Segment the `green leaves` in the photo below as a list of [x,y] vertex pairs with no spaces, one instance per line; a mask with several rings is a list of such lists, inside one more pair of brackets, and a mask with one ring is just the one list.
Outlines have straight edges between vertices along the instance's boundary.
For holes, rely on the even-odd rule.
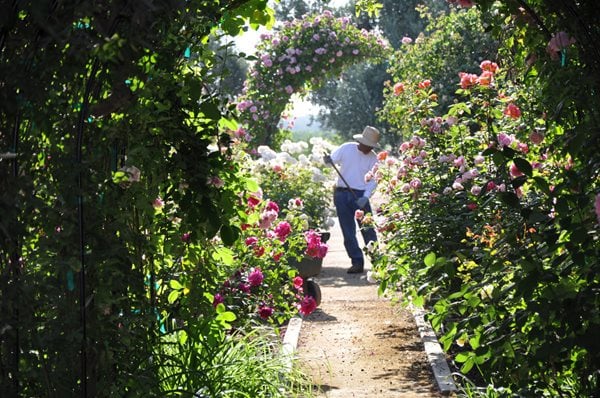
[[533,169],[530,163],[526,160],[522,158],[518,157],[517,157],[513,159],[513,161],[520,171],[526,175],[527,176],[531,177],[533,172]]
[[220,232],[221,240],[222,238],[224,244],[227,245],[232,245],[235,241],[239,239],[240,235],[240,231],[237,227],[225,224],[221,226]]
[[468,373],[474,366],[478,365],[482,365],[491,358],[491,350],[488,348],[487,350],[481,349],[474,351],[462,352],[457,354],[454,359],[457,362],[463,364],[460,369],[462,373]]
[[424,262],[426,266],[431,267],[436,263],[436,257],[435,253],[430,253],[426,255],[424,259]]
[[366,12],[368,16],[372,18],[375,17],[379,17],[380,12],[383,8],[383,6],[379,1],[375,0],[357,0],[355,7],[355,14],[358,18],[362,12]]

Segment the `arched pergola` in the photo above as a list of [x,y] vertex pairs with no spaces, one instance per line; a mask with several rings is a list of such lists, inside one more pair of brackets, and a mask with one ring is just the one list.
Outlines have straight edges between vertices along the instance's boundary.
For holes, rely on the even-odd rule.
[[248,73],[243,93],[238,100],[237,107],[240,112],[240,120],[244,124],[254,143],[271,145],[277,143],[278,123],[293,94],[303,95],[309,90],[317,87],[329,78],[339,76],[344,69],[350,65],[369,60],[377,62],[383,58],[389,49],[387,42],[376,33],[359,29],[351,23],[349,17],[337,18],[328,10],[319,15],[308,15],[300,19],[286,22],[282,28],[274,34],[263,34],[257,48],[256,61]]

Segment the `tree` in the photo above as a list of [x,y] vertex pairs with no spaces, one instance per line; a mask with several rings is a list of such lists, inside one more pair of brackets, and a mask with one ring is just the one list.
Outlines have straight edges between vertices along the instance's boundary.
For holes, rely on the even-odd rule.
[[215,54],[216,62],[214,66],[214,71],[217,76],[213,85],[213,89],[218,91],[219,95],[223,97],[228,98],[232,101],[236,97],[242,93],[244,83],[249,66],[247,61],[239,56],[235,51],[233,42],[228,42],[221,40],[214,40],[209,42],[210,48]]
[[342,74],[339,78],[326,81],[323,86],[311,94],[311,99],[325,109],[318,114],[324,126],[338,131],[340,135],[347,138],[362,131],[365,125],[379,126],[375,107],[383,102],[382,82],[388,78],[386,63],[376,65],[364,63],[350,68]]

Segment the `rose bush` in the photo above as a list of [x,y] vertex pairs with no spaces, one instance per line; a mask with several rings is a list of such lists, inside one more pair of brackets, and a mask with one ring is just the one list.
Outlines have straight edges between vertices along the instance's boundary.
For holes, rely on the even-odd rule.
[[212,297],[214,306],[220,311],[229,311],[236,315],[236,325],[243,326],[248,322],[261,322],[266,321],[277,326],[281,325],[297,312],[308,315],[315,309],[314,300],[305,296],[302,286],[303,282],[297,271],[288,264],[288,257],[307,255],[321,259],[327,254],[327,245],[319,240],[313,230],[306,230],[295,201],[290,201],[291,208],[284,214],[276,202],[262,198],[256,194],[251,194],[247,197],[244,221],[240,226],[242,232],[238,243],[232,248],[218,246],[215,255],[229,271],[225,273],[226,278]]
[[[592,341],[593,330],[600,325],[598,316],[585,310],[599,307],[594,278],[589,279],[599,254],[597,242],[598,224],[592,203],[595,196],[593,185],[581,185],[574,191],[569,180],[581,164],[552,144],[564,138],[565,127],[561,121],[549,119],[535,84],[523,85],[509,79],[510,75],[493,61],[481,61],[479,72],[459,72],[456,83],[461,101],[450,106],[447,114],[436,114],[437,96],[430,81],[396,81],[386,90],[387,104],[381,116],[393,122],[402,114],[402,128],[413,133],[398,149],[384,155],[374,171],[384,200],[375,219],[381,237],[379,250],[373,252],[374,278],[381,282],[380,291],[394,295],[398,286],[406,300],[431,310],[430,320],[441,336],[441,341],[463,373],[517,391],[557,394],[573,388],[584,393],[596,388],[598,381],[594,370],[598,361],[597,344]],[[580,212],[569,214],[569,202],[582,205]]]

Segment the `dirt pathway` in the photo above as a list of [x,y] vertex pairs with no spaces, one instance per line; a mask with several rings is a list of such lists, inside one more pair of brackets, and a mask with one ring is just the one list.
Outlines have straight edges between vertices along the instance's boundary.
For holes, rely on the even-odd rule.
[[322,303],[315,312],[303,320],[297,348],[301,366],[312,375],[315,384],[321,391],[319,397],[375,397],[379,398],[398,397],[442,397],[438,389],[413,317],[408,310],[392,305],[388,300],[377,297],[377,285],[367,282],[366,274],[350,275],[345,272],[350,264],[343,247],[343,239],[338,228],[334,226],[329,243],[330,249],[324,261],[322,271],[316,279],[322,291]]

